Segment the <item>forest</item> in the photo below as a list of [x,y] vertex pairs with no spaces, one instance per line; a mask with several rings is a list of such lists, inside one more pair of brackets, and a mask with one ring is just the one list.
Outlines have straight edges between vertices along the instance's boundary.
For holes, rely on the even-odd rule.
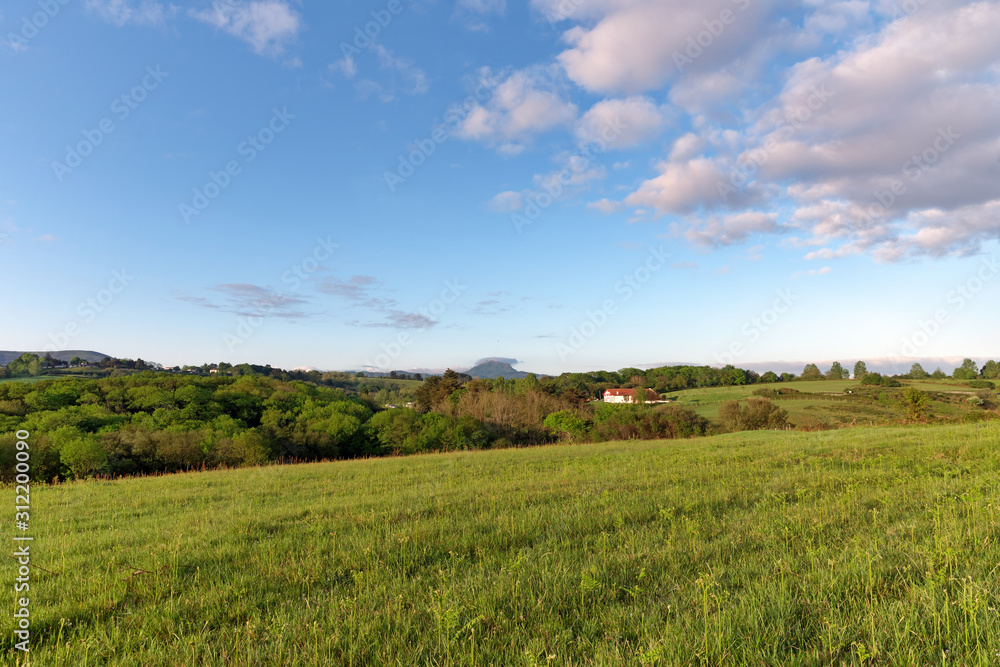
[[[116,476],[297,461],[325,460],[463,450],[636,439],[682,438],[726,431],[787,428],[787,412],[770,401],[791,391],[756,390],[753,397],[723,405],[713,422],[686,406],[668,403],[649,405],[611,405],[597,400],[608,387],[649,388],[662,396],[687,389],[780,384],[796,380],[843,379],[851,375],[837,362],[825,374],[810,363],[799,377],[740,369],[684,366],[575,373],[539,378],[532,374],[522,379],[474,379],[451,370],[419,381],[367,377],[362,373],[287,371],[266,366],[218,364],[213,375],[135,369],[135,365],[115,359],[94,376],[0,382],[0,460],[3,470],[12,471],[16,430],[28,430],[34,437],[33,466],[40,479],[53,480],[105,475]],[[952,375],[986,391],[980,405],[991,406],[995,361],[979,368],[970,359]],[[909,374],[889,377],[867,372],[862,361],[854,367],[861,386],[900,387],[899,379],[944,377],[940,370],[930,375],[915,365]],[[900,410],[919,416],[928,397],[911,388],[899,393]],[[23,360],[24,371],[39,371],[37,358]],[[22,370],[17,359],[6,369],[16,374]]]

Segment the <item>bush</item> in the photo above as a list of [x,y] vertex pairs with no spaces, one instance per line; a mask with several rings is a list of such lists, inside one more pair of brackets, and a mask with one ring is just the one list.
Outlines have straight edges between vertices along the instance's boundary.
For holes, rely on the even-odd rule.
[[991,390],[995,389],[995,383],[987,380],[973,380],[967,383],[970,388],[981,389],[987,389]]
[[572,442],[581,438],[586,432],[586,423],[572,410],[562,410],[550,414],[545,418],[543,423],[545,427],[553,431],[560,437]]
[[881,386],[883,383],[883,378],[881,374],[874,372],[870,373],[866,373],[861,379],[860,385]]
[[764,398],[752,398],[743,402],[732,400],[723,404],[720,409],[720,421],[724,427],[731,431],[740,431],[784,428],[787,424],[787,412]]
[[61,446],[60,459],[77,479],[88,477],[101,473],[108,473],[108,457],[100,442],[94,437],[80,437],[70,440]]

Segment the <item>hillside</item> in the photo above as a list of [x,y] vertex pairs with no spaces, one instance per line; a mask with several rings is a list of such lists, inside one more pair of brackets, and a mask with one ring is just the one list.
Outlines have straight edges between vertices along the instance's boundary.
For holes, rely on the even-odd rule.
[[[79,357],[89,363],[95,363],[100,361],[109,355],[93,351],[81,350],[63,350],[59,351],[54,351],[50,353],[52,357],[61,361],[68,361],[74,357]],[[0,365],[5,365],[11,361],[23,355],[26,351],[4,351],[0,351]],[[27,351],[28,353],[44,357],[46,353],[45,351]]]
[[[33,487],[31,525],[45,547],[31,560],[33,664],[131,666],[140,650],[144,665],[526,665],[797,665],[940,664],[943,650],[954,665],[991,665],[1000,639],[1000,586],[993,570],[1000,559],[1000,525],[994,505],[1000,478],[1000,423],[961,426],[855,429],[812,433],[756,432],[680,441],[623,442],[350,461]],[[11,616],[3,619],[0,646],[12,661]],[[7,487],[5,501],[14,505],[14,488]]]
[[492,379],[502,377],[506,379],[517,379],[527,377],[530,373],[515,370],[510,363],[493,360],[486,360],[463,372],[475,379],[483,378]]

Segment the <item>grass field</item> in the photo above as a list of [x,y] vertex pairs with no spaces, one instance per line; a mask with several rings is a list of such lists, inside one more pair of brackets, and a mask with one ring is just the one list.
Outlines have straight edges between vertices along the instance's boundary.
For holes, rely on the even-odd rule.
[[[726,401],[750,398],[757,389],[795,389],[799,394],[772,399],[787,412],[789,421],[801,428],[833,428],[850,425],[873,425],[893,423],[900,421],[900,413],[889,406],[879,404],[874,396],[862,397],[864,388],[855,380],[837,381],[813,381],[690,389],[666,394],[676,397],[678,404],[692,409],[700,415],[714,422],[719,421],[719,409]],[[922,391],[944,393],[929,404],[928,413],[939,418],[957,419],[970,410],[969,406],[960,402],[976,391],[957,382],[923,381],[904,381],[904,386],[912,386]],[[854,393],[847,397],[848,390]]]
[[[974,425],[733,434],[692,440],[593,444],[288,466],[34,487],[32,502],[32,665],[138,665],[992,665],[1000,661],[1000,423]],[[9,614],[4,616],[0,645],[10,665],[15,664]],[[2,495],[13,513],[14,489],[5,488]],[[14,567],[2,569],[12,583]]]

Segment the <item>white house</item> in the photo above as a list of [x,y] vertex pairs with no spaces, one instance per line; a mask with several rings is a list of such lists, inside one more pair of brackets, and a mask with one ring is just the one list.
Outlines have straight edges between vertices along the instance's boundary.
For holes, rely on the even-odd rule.
[[[604,392],[603,401],[610,403],[635,403],[637,398],[636,389],[609,389]],[[651,389],[646,388],[645,391],[646,402],[658,402],[661,400],[659,395]]]

